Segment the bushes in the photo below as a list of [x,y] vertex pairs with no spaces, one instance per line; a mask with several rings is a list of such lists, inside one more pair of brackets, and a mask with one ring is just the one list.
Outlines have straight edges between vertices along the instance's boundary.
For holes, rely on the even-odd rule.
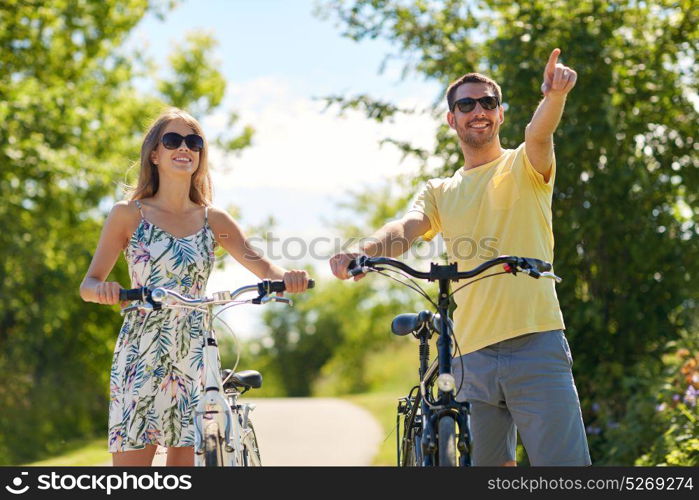
[[699,389],[699,352],[696,348],[692,351],[681,346],[670,359],[668,366],[668,375],[661,388],[651,425],[660,435],[655,439],[649,451],[636,460],[635,465],[699,466],[699,409],[697,405],[697,389]]
[[[677,342],[668,343],[666,353],[657,364],[645,363],[628,370],[619,387],[618,401],[610,400],[593,403],[586,419],[588,436],[593,462],[598,465],[699,465],[699,413],[696,403],[696,392],[699,387],[699,351],[696,340],[686,335]],[[618,405],[626,410],[620,415],[614,411]]]

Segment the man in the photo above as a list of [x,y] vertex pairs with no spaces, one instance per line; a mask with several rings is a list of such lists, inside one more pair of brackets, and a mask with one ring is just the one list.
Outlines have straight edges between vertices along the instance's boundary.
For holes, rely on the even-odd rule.
[[[557,61],[561,50],[553,49],[545,68],[542,89],[544,96],[525,131],[525,142],[515,150],[503,150],[498,133],[504,118],[500,85],[485,76],[473,72],[452,83],[447,92],[447,122],[457,132],[465,163],[450,179],[430,179],[409,211],[402,219],[388,223],[359,248],[366,256],[400,256],[422,235],[428,240],[441,231],[451,261],[457,261],[459,270],[467,270],[499,254],[533,257],[553,263],[553,241],[551,203],[556,169],[552,136],[561,118],[567,96],[576,83],[577,73]],[[455,294],[455,337],[464,355],[451,363],[459,390],[456,400],[471,402],[474,465],[515,465],[516,434],[518,430],[532,465],[591,465],[577,392],[571,371],[572,357],[563,331],[564,325],[553,280],[505,275],[483,280]],[[341,253],[329,259],[335,277],[348,279],[347,265],[358,253]]]

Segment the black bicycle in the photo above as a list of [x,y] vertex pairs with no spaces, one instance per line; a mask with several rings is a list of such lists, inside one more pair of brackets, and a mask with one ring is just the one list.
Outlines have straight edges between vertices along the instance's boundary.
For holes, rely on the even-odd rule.
[[[412,388],[407,396],[399,399],[397,415],[397,464],[403,466],[471,466],[470,405],[466,402],[457,402],[455,397],[459,390],[452,372],[452,345],[459,345],[452,342],[453,328],[449,313],[450,299],[457,291],[482,279],[502,274],[516,274],[520,272],[536,279],[544,277],[562,281],[551,272],[552,264],[537,259],[512,256],[501,256],[487,261],[472,270],[459,272],[456,263],[444,265],[432,263],[429,272],[418,271],[399,261],[384,257],[373,258],[362,256],[351,261],[348,267],[349,274],[353,276],[369,272],[378,272],[407,286],[420,294],[436,308],[436,313],[426,311],[398,315],[392,322],[392,333],[402,336],[410,334],[419,339],[419,384]],[[437,281],[439,285],[438,299],[436,304],[423,289],[409,277],[430,281]],[[486,275],[470,281],[450,293],[450,282],[473,278],[498,265],[503,265],[503,271]],[[439,336],[437,342],[437,358],[429,365],[429,341],[436,332]],[[407,283],[385,272],[390,271],[412,281]]]

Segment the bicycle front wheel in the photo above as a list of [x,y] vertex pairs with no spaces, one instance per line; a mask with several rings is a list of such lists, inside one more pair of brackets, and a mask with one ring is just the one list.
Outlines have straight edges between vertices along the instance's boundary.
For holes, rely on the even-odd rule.
[[220,467],[224,465],[223,458],[223,451],[222,440],[217,422],[213,421],[206,425],[204,436],[204,457],[205,466],[210,467]]
[[456,425],[454,417],[451,415],[444,415],[439,419],[438,428],[438,452],[439,466],[457,466],[456,451],[456,434],[455,429]]
[[248,421],[248,426],[243,431],[243,437],[242,441],[243,447],[243,466],[262,466],[258,443],[252,422]]

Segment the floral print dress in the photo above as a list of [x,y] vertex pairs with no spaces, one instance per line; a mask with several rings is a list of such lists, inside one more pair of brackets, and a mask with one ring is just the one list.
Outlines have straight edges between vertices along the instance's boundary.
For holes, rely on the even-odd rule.
[[[126,315],[116,343],[110,376],[110,393],[108,447],[110,452],[125,451],[144,448],[148,444],[157,444],[168,447],[194,446],[193,416],[200,397],[203,380],[203,340],[204,316],[202,312],[183,309],[163,309],[149,312],[133,311]],[[144,219],[140,201],[135,201],[141,213],[141,220],[125,251],[132,287],[164,287],[191,297],[201,296],[205,290],[208,277],[213,266],[215,241],[212,231],[208,224],[208,208],[205,212],[204,226],[196,233],[180,239]]]

